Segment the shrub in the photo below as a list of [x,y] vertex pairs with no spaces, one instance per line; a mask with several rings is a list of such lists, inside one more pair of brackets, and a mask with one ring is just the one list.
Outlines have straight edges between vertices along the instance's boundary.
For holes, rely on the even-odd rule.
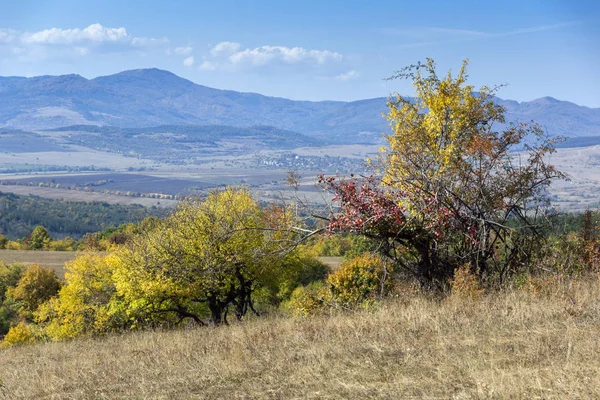
[[7,289],[7,297],[10,297],[18,306],[18,312],[23,317],[29,319],[33,318],[33,312],[42,304],[57,294],[60,287],[60,283],[54,271],[49,268],[36,265],[32,265],[26,269],[15,287]]
[[320,281],[321,282],[314,282],[306,286],[302,286],[295,289],[292,293],[289,300],[283,303],[284,310],[288,311],[291,315],[304,317],[313,315],[323,310],[326,305],[330,304],[331,298],[331,294],[324,282]]
[[379,299],[389,292],[390,286],[388,264],[379,256],[368,253],[349,260],[342,264],[340,268],[330,275],[327,280],[329,286],[331,291],[333,301],[335,305],[343,308],[354,308],[369,299]]
[[17,325],[10,328],[10,329],[0,344],[0,348],[4,348],[16,345],[19,345],[36,342],[37,337],[36,333],[32,326],[22,322]]
[[470,264],[466,264],[454,271],[454,275],[450,282],[451,292],[451,297],[456,298],[476,300],[482,296],[483,292],[480,281],[477,275],[471,271]]

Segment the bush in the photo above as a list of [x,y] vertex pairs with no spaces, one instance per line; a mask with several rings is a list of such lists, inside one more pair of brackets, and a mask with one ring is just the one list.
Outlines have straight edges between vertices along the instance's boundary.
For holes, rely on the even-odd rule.
[[36,265],[32,265],[26,269],[15,287],[12,287],[7,290],[7,296],[14,300],[17,305],[19,314],[23,317],[29,319],[33,318],[33,312],[42,304],[57,294],[60,287],[60,283],[54,271],[49,268]]
[[367,253],[349,260],[342,264],[340,268],[330,275],[327,280],[331,292],[334,305],[344,308],[354,308],[360,305],[369,299],[380,299],[389,292],[390,287],[389,270],[389,265],[380,256]]
[[324,282],[320,281],[321,282],[314,282],[306,286],[297,287],[292,293],[289,300],[283,303],[283,308],[292,315],[303,317],[313,315],[324,309],[326,305],[330,304],[331,300],[331,294]]
[[10,329],[0,344],[0,348],[4,348],[16,345],[26,344],[35,342],[37,338],[35,331],[32,326],[22,322],[17,325],[11,328]]
[[455,298],[477,300],[482,296],[483,292],[478,276],[471,271],[469,263],[455,270],[453,278],[450,282],[451,292],[451,297]]

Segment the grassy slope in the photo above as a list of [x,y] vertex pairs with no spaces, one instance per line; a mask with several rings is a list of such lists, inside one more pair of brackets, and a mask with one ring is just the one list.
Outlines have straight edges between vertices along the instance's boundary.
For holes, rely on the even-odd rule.
[[310,319],[265,318],[227,327],[127,334],[103,339],[43,344],[0,351],[0,398],[67,398],[71,399],[114,398],[140,399],[239,398],[312,398],[317,399],[362,398],[600,398],[600,282],[592,279],[582,282],[572,282],[551,288],[551,294],[534,295],[524,290],[491,295],[476,303],[463,300],[438,302],[419,297],[392,300],[377,311],[318,317]]

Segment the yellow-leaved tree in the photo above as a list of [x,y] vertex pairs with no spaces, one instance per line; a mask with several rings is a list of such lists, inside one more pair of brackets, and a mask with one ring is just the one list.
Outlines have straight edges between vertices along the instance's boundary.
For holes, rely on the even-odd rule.
[[340,203],[340,211],[330,219],[329,231],[357,233],[378,241],[380,251],[394,261],[398,270],[415,278],[425,287],[439,287],[445,285],[456,269],[466,264],[481,279],[503,279],[511,272],[530,266],[540,244],[539,228],[549,204],[547,189],[552,179],[564,177],[548,161],[547,155],[554,151],[555,138],[549,137],[542,128],[534,123],[507,123],[504,116],[505,109],[494,100],[495,90],[484,86],[477,90],[467,83],[467,60],[455,76],[450,73],[442,77],[437,76],[434,60],[428,59],[426,63],[409,66],[392,78],[406,78],[412,80],[415,91],[414,99],[397,95],[388,102],[387,118],[391,126],[387,147],[382,149],[379,159],[379,172],[370,177],[345,180],[322,176],[321,181]]
[[116,261],[114,254],[105,255],[101,253],[89,253],[80,253],[76,259],[66,264],[65,283],[56,296],[40,306],[35,314],[36,323],[45,328],[45,333],[53,339],[66,339],[88,334],[98,334],[120,330],[129,326],[129,321],[126,315],[112,279],[113,272]]
[[210,193],[206,199],[189,199],[181,203],[173,214],[162,221],[155,227],[133,238],[128,245],[117,250],[116,255],[118,260],[115,266],[114,279],[117,291],[128,306],[130,314],[140,321],[163,321],[175,323],[188,318],[202,325],[208,317],[213,324],[225,323],[230,310],[238,318],[242,318],[250,310],[254,310],[253,293],[270,282],[278,281],[275,276],[293,253],[296,234],[293,229],[292,213],[284,207],[260,208],[247,189],[237,187]]

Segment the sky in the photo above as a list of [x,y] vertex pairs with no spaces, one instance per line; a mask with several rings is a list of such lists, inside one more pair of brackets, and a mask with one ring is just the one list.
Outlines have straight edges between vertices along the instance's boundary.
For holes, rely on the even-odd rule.
[[204,86],[303,100],[356,100],[390,95],[393,91],[408,96],[413,92],[409,82],[384,80],[403,67],[430,58],[436,61],[440,74],[458,70],[463,60],[469,58],[469,82],[477,87],[508,84],[498,92],[498,97],[522,101],[548,96],[590,107],[600,107],[600,1],[594,0],[460,0],[448,1],[308,0],[250,1],[62,0],[0,0],[0,76],[24,76],[76,74],[91,78],[139,68],[161,68]]

